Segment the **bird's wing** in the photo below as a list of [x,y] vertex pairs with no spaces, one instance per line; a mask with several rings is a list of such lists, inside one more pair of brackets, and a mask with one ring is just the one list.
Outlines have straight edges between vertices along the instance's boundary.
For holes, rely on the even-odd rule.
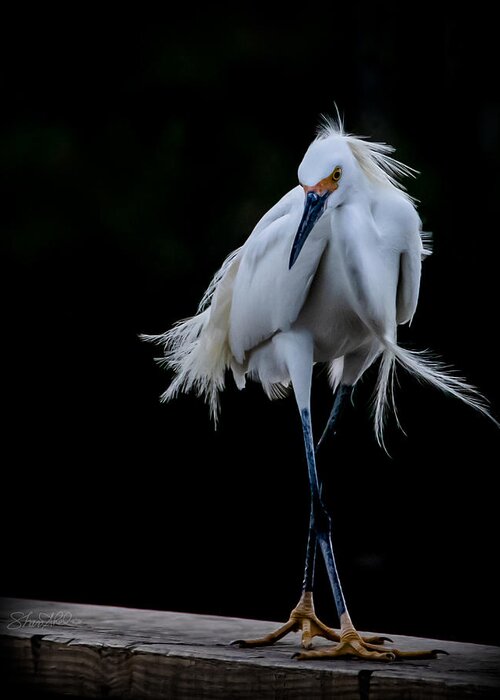
[[[373,210],[373,215],[386,260],[390,261],[391,277],[393,269],[395,276],[393,281],[397,283],[396,304],[396,319],[398,324],[410,322],[416,310],[419,292],[422,258],[430,253],[427,234],[422,234],[420,218],[412,202],[398,191],[386,188],[379,188]],[[383,288],[388,288],[382,279]],[[425,249],[422,241],[426,243]],[[376,283],[381,281],[377,278]]]
[[290,250],[302,216],[304,204],[304,193],[300,186],[293,189],[263,217],[241,250],[240,263],[234,284],[231,310],[229,339],[232,353],[239,363],[243,363],[247,352],[279,331],[286,331],[296,319],[303,305],[328,240],[326,226],[320,220],[310,234],[295,264],[289,269]]
[[407,246],[400,256],[400,264],[399,277],[397,291],[397,313],[396,317],[398,325],[411,322],[417,306],[419,293],[421,273],[422,258],[430,253],[424,249],[421,235],[419,231],[415,230],[407,237]]

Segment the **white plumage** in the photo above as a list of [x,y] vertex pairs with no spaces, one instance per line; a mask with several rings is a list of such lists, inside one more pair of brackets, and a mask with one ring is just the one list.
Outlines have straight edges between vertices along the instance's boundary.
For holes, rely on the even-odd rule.
[[[180,322],[161,336],[143,336],[165,346],[163,362],[176,373],[162,400],[193,390],[206,398],[216,421],[219,407],[218,394],[224,388],[226,371],[231,370],[237,385],[243,389],[247,376],[260,382],[270,398],[281,397],[292,380],[299,408],[306,404],[307,375],[313,362],[329,363],[331,383],[353,385],[377,358],[381,359],[375,403],[375,430],[381,443],[386,405],[392,393],[392,376],[396,360],[414,375],[459,398],[487,415],[487,409],[475,389],[423,354],[406,350],[397,345],[397,325],[410,322],[417,307],[422,259],[430,252],[414,204],[396,179],[414,172],[388,155],[394,150],[385,144],[373,143],[344,133],[342,125],[326,120],[304,157],[298,172],[300,183],[265,214],[243,246],[228,257],[210,285],[195,316]],[[327,198],[324,211],[313,226],[295,262],[290,266],[290,254],[304,210],[306,192],[330,176],[337,167],[342,175],[337,187]]]
[[[298,167],[299,185],[290,191],[263,217],[243,246],[228,257],[203,297],[198,313],[162,335],[145,337],[165,346],[164,363],[176,373],[163,397],[164,401],[191,390],[205,397],[216,420],[227,371],[231,371],[237,386],[243,389],[247,377],[259,381],[270,399],[283,396],[291,384],[300,411],[311,499],[311,506],[302,594],[287,623],[262,638],[236,641],[245,648],[273,644],[291,631],[302,630],[302,646],[309,650],[314,636],[322,636],[337,643],[333,648],[302,652],[297,658],[340,658],[353,656],[370,660],[391,661],[397,658],[435,659],[441,650],[417,651],[385,650],[383,637],[362,637],[353,625],[341,585],[331,541],[331,521],[321,497],[322,489],[316,466],[316,454],[325,435],[334,428],[347,394],[370,365],[380,358],[375,404],[375,432],[381,445],[387,403],[393,403],[393,373],[398,362],[412,374],[453,395],[489,416],[481,396],[475,389],[424,354],[409,351],[397,345],[397,325],[411,322],[418,302],[422,260],[430,251],[413,202],[398,183],[398,177],[412,174],[412,170],[391,157],[392,148],[345,134],[341,125],[326,121]],[[336,393],[328,424],[318,444],[313,437],[310,402],[313,363],[329,365],[329,379]],[[313,602],[315,560],[318,548],[322,555],[341,626],[338,634],[316,618]]]

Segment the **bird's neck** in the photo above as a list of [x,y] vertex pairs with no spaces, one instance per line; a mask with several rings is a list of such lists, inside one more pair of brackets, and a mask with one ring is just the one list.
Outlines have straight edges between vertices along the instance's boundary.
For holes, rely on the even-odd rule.
[[341,206],[340,209],[356,209],[361,215],[366,216],[370,214],[372,208],[373,194],[369,188],[363,184],[357,184],[349,189]]
[[362,173],[356,173],[349,183],[349,186],[345,193],[345,196],[342,204],[355,206],[361,210],[369,211],[374,195],[372,185]]
[[346,243],[354,238],[358,241],[364,240],[366,244],[371,240],[375,240],[378,236],[378,232],[373,219],[371,204],[371,200],[367,193],[360,193],[355,196],[354,195],[346,199],[342,205],[336,209],[332,218],[332,230],[338,238],[345,240]]

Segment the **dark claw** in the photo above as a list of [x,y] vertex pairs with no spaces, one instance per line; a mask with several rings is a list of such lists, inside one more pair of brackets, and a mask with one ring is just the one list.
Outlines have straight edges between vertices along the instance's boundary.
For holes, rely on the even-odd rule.
[[383,644],[385,642],[394,643],[392,639],[388,637],[382,636],[380,637],[378,637],[376,642],[375,643]]
[[431,653],[436,656],[436,655],[440,654],[449,655],[449,652],[445,651],[446,650],[434,649],[436,650],[432,650]]
[[230,646],[237,646],[240,648],[245,648],[247,645],[245,641],[246,640],[239,639],[237,639],[230,642],[229,643]]

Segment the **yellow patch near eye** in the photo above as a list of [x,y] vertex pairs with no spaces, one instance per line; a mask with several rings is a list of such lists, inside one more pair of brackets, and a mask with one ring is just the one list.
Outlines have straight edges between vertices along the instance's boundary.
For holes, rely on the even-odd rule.
[[331,177],[334,182],[338,182],[340,179],[342,175],[342,168],[341,168],[338,166],[337,166],[332,173]]

